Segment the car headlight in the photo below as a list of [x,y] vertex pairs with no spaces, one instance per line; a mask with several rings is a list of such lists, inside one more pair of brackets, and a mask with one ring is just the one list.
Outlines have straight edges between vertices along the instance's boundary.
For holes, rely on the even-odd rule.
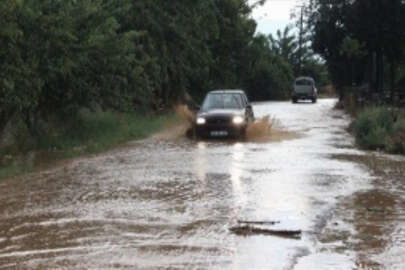
[[206,123],[206,119],[202,117],[198,117],[196,123],[199,125],[204,125]]
[[243,123],[244,122],[244,118],[240,116],[235,116],[233,119],[233,123],[237,125],[239,125]]

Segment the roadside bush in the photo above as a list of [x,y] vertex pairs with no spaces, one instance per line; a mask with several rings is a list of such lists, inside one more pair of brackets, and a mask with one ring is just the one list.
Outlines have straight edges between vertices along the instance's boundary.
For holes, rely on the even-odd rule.
[[347,91],[347,92],[341,105],[344,107],[344,108],[350,115],[355,116],[357,112],[358,108],[356,100],[356,96],[353,91],[350,91],[344,90]]
[[355,134],[357,144],[364,148],[373,150],[385,148],[385,143],[389,136],[392,132],[394,124],[394,116],[392,112],[386,108],[382,107],[374,107],[372,108],[368,108],[359,114],[357,118],[354,123],[353,130]]
[[402,118],[394,124],[393,130],[393,134],[388,138],[387,143],[387,150],[392,153],[403,154],[405,154],[405,117],[403,118]]
[[358,145],[363,148],[373,150],[382,149],[392,153],[400,153],[405,154],[405,113],[393,110],[387,107],[372,107],[366,109],[358,114],[358,115],[352,126],[353,131]]

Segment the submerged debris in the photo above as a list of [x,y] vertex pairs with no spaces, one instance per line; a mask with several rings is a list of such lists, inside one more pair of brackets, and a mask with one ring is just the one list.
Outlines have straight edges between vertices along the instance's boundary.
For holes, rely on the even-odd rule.
[[273,225],[278,224],[281,222],[279,221],[248,221],[238,220],[237,222],[240,224],[245,224],[262,225]]
[[367,207],[367,210],[370,212],[380,213],[384,213],[385,211],[383,209],[376,207]]
[[300,230],[277,230],[271,229],[259,228],[252,226],[247,225],[243,226],[238,226],[230,228],[230,231],[237,235],[245,236],[256,235],[269,235],[283,237],[288,238],[301,239],[301,235],[302,231]]

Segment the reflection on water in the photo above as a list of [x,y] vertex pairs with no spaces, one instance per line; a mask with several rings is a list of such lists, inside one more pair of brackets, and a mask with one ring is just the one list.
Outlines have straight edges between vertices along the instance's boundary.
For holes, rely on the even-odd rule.
[[197,145],[197,153],[195,159],[195,165],[194,167],[198,177],[201,181],[204,181],[205,179],[205,174],[207,170],[207,154],[206,143],[204,142],[199,142]]
[[242,177],[243,173],[242,165],[245,157],[245,145],[241,143],[235,143],[231,149],[232,153],[232,157],[229,168],[229,171],[231,178],[235,200],[235,204],[237,204],[239,208],[243,208],[246,202],[247,198],[246,197],[248,191],[244,190],[241,177]]

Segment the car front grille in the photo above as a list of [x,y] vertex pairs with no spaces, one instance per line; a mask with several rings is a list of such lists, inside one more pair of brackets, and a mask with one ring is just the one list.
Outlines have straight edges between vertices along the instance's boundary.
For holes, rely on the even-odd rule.
[[217,125],[226,125],[231,123],[231,119],[228,117],[211,117],[213,118],[208,118],[207,121],[208,124]]

